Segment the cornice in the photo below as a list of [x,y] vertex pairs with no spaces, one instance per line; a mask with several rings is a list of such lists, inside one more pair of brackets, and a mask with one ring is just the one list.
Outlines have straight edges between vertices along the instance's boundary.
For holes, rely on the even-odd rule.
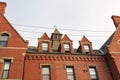
[[27,55],[26,58],[27,61],[35,60],[39,60],[50,61],[80,61],[83,62],[81,61],[86,62],[104,62],[105,60],[103,56],[75,56],[61,55]]

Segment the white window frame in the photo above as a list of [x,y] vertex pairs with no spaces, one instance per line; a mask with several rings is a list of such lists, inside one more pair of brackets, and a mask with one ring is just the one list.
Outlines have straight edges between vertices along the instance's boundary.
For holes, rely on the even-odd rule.
[[90,48],[88,44],[84,44],[85,53],[88,54],[90,52]]
[[64,48],[65,52],[70,52],[70,43],[64,43]]
[[98,80],[98,75],[97,74],[96,67],[89,67],[89,71],[91,79],[92,80]]
[[[42,71],[42,80],[50,80],[50,66],[42,66],[42,70],[41,71]],[[45,77],[47,77],[47,79]],[[46,72],[45,71],[46,71]],[[45,79],[44,78],[45,78]]]
[[42,42],[42,51],[44,52],[48,52],[49,50],[49,43],[47,42]]
[[11,60],[4,60],[4,66],[2,75],[2,79],[7,79],[9,75],[10,66],[11,64]]
[[67,79],[68,80],[75,80],[74,67],[72,66],[66,66]]

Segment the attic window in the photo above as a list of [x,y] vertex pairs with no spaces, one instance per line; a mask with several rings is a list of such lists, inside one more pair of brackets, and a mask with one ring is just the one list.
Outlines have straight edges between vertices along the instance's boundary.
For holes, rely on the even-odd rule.
[[88,54],[89,54],[90,50],[89,45],[87,44],[84,45],[85,53]]
[[1,37],[0,35],[0,47],[7,47],[7,46],[9,35],[4,33]]
[[68,43],[64,43],[64,48],[65,52],[70,52],[70,44]]
[[48,42],[43,42],[42,45],[42,51],[44,52],[48,52]]

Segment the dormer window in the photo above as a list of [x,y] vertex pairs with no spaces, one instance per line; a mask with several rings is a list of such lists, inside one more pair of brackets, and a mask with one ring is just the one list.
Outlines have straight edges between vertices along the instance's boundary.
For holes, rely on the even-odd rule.
[[8,42],[9,35],[7,34],[3,34],[0,38],[0,47],[6,47]]
[[65,52],[70,52],[70,44],[68,43],[64,43],[64,48]]
[[42,45],[42,51],[44,52],[48,52],[48,42],[43,42]]
[[90,50],[89,45],[85,44],[84,47],[86,55],[87,54],[89,54]]

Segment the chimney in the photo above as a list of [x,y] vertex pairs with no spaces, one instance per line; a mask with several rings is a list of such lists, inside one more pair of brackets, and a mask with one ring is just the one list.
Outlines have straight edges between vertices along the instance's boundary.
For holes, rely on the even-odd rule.
[[120,16],[113,16],[111,17],[113,21],[116,28],[117,28],[120,22]]
[[7,6],[5,2],[0,2],[0,14],[4,16],[6,6]]

